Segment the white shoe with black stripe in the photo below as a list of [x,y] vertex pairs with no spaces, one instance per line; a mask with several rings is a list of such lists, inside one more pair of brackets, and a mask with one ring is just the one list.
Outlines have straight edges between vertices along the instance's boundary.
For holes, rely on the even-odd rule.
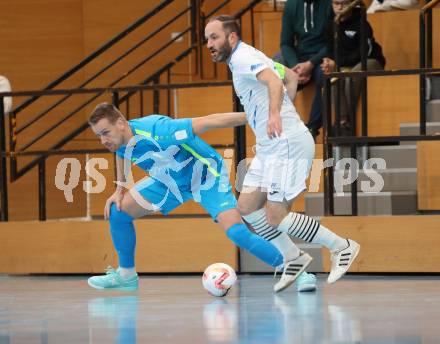
[[283,290],[295,282],[296,278],[306,269],[313,259],[310,255],[302,251],[299,256],[293,260],[288,261],[284,263],[284,267],[282,275],[279,282],[275,284],[274,289],[275,293]]
[[328,283],[334,283],[346,273],[357,256],[360,250],[360,245],[356,242],[350,239],[347,239],[348,246],[346,248],[336,251],[331,252],[331,258],[332,264],[331,271],[328,278]]

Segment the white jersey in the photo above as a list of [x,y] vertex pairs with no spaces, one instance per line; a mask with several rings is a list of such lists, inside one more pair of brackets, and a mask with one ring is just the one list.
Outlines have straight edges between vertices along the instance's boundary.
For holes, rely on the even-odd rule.
[[[260,51],[249,45],[240,41],[234,49],[228,62],[232,75],[234,88],[246,113],[248,122],[256,137],[257,143],[270,140],[267,134],[267,124],[269,112],[269,104],[268,87],[264,84],[258,81],[257,74],[267,68],[273,71],[279,77],[274,61],[269,58]],[[284,94],[281,111],[281,116],[283,129],[283,133],[293,136],[303,133],[308,130],[300,118],[285,89]]]

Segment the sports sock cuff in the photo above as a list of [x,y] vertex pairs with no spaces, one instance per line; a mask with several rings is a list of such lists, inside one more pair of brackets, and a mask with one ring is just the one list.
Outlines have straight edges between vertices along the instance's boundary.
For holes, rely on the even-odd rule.
[[248,229],[245,224],[239,223],[233,225],[226,230],[226,233],[227,237],[239,246],[240,246],[251,236],[251,232]]
[[266,212],[264,208],[262,208],[258,210],[253,212],[250,214],[242,216],[242,217],[246,222],[251,223],[251,224],[261,220],[262,218],[266,216]]
[[287,233],[290,227],[292,226],[293,222],[293,213],[291,212],[287,214],[280,223],[277,228],[280,231]]
[[134,218],[123,210],[117,210],[116,204],[114,202],[111,206],[110,211],[110,216],[115,215],[117,216],[119,220],[126,221],[130,221],[130,222],[134,220]]

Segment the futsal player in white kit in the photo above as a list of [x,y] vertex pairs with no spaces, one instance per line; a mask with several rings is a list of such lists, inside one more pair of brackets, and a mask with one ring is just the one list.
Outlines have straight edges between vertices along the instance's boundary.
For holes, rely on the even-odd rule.
[[243,218],[253,227],[257,234],[268,240],[278,248],[284,257],[284,267],[282,277],[274,286],[274,292],[281,291],[293,283],[298,276],[306,269],[313,259],[310,255],[302,251],[291,241],[289,236],[325,246],[331,251],[332,266],[327,283],[333,283],[345,274],[358,254],[361,245],[352,240],[340,237],[308,216],[290,211],[294,199],[306,189],[305,181],[309,173],[314,156],[315,145],[311,135],[299,116],[293,104],[293,100],[296,90],[297,76],[289,69],[276,63],[256,49],[241,41],[239,24],[232,16],[222,15],[210,19],[205,28],[206,43],[213,61],[227,63],[231,72],[235,90],[244,108],[248,122],[256,137],[256,155],[244,179],[243,188],[238,201],[238,208]]

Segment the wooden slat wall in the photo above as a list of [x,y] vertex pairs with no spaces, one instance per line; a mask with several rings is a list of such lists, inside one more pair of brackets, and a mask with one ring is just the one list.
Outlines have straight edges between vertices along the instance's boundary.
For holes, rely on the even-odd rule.
[[[108,229],[108,222],[100,221],[83,222],[71,221],[21,222],[0,223],[0,248],[2,255],[0,262],[0,273],[22,274],[31,273],[93,273],[102,272],[107,265],[117,265],[116,259]],[[322,219],[322,224],[343,237],[349,237],[361,243],[361,252],[351,268],[349,272],[440,273],[440,237],[437,232],[440,225],[440,216],[361,216],[359,217],[327,217]],[[139,272],[201,272],[208,265],[214,262],[224,262],[236,268],[236,249],[216,224],[210,218],[186,219],[149,218],[136,221],[137,235],[137,266]],[[327,249],[323,249],[323,264],[325,272],[330,270],[329,253]],[[416,229],[417,241],[413,238]],[[427,253],[421,257],[421,252]]]
[[[4,48],[0,56],[1,74],[6,76],[10,79],[13,90],[25,90],[42,88],[51,81],[83,58],[83,42],[82,5],[81,1],[75,0],[13,1],[3,1],[0,4],[2,14],[0,22],[0,42]],[[35,168],[30,174],[13,184],[8,184],[9,198],[10,219],[24,220],[38,218],[38,185],[37,172]],[[71,204],[65,203],[63,194],[56,189],[53,182],[57,164],[62,157],[57,157],[48,159],[47,166],[47,182],[48,217],[61,215],[66,217],[85,216],[85,205],[84,200],[80,200],[81,195],[75,189],[74,196],[77,202]],[[60,118],[58,112],[47,117],[43,122],[23,131],[23,135],[19,137],[18,147],[40,132],[42,128]],[[17,124],[21,125],[30,120],[33,116],[60,97],[52,98],[37,102],[32,113],[25,111],[17,119]],[[64,87],[72,87],[83,79],[83,74],[79,73],[71,82],[65,83]],[[45,142],[39,142],[30,148],[36,150],[48,147]],[[14,105],[20,104],[25,98],[15,98]],[[69,126],[75,126],[79,121],[70,121]],[[21,167],[25,159],[19,159]]]
[[[25,90],[42,88],[66,71],[160,2],[156,0],[147,2],[139,0],[123,3],[116,1],[53,0],[12,2],[1,0],[2,18],[0,22],[0,42],[9,49],[3,49],[0,58],[1,72],[11,80],[13,90]],[[48,160],[47,167],[47,205],[48,217],[77,217],[86,215],[86,197],[81,187],[86,175],[82,171],[79,185],[74,191],[74,203],[69,203],[64,200],[63,192],[54,187],[54,177],[57,164],[62,157],[55,157]],[[37,174],[36,170],[9,186],[10,220],[23,220],[36,219],[38,215],[38,193]],[[189,24],[187,15],[174,22],[167,32],[152,40],[129,58],[109,69],[113,77],[105,76],[87,86],[105,87],[119,75],[129,70],[135,61],[139,61],[170,39],[171,32],[179,32]],[[118,44],[110,51],[103,55],[100,64],[92,63],[68,81],[61,84],[61,88],[76,87],[94,72],[103,67],[103,61],[110,62],[117,54],[123,52],[150,32],[152,27],[158,27],[163,18],[156,18],[137,33],[129,36],[129,43]],[[43,121],[20,134],[18,143],[19,147],[70,111],[89,96],[73,96],[62,106],[48,114]],[[111,100],[110,95],[103,95],[73,118],[58,128],[57,134],[50,135],[51,142],[57,141],[69,131],[83,123],[91,110],[98,102]],[[30,109],[20,114],[16,120],[19,127],[61,97],[47,97],[33,104]],[[89,131],[67,145],[66,149],[96,147],[96,143],[88,144],[95,136]],[[173,70],[178,81],[187,81],[191,77],[192,69],[189,59],[185,60]],[[155,58],[140,70],[141,75],[137,74],[137,81],[151,74],[165,61]],[[189,5],[188,1],[176,1],[161,13],[163,17],[169,18]],[[173,44],[165,51],[171,56],[189,45],[189,35],[185,35],[182,42]],[[131,104],[131,113],[140,113],[139,100],[135,99]],[[151,112],[151,94],[146,92],[144,101],[147,111]],[[47,139],[32,146],[34,150],[47,148],[49,144]],[[15,106],[20,104],[25,98],[14,99]],[[79,157],[84,170],[85,156]],[[129,77],[127,83],[138,83]],[[20,158],[21,165],[28,160]]]
[[[217,113],[229,112],[233,111],[233,98],[232,87],[228,86],[224,87],[200,88],[192,88],[176,90],[176,99],[174,117],[177,118],[189,118],[207,115]],[[234,133],[233,129],[221,129],[213,131],[209,131],[201,135],[201,138],[210,144],[223,144],[225,145],[234,143]]]
[[[440,216],[360,216],[356,217],[324,217],[321,223],[341,236],[355,239],[361,246],[359,256],[350,269],[351,272],[412,272],[416,273],[433,272],[440,273],[440,252],[438,248],[440,244],[440,236],[438,230],[440,226]],[[330,267],[329,251],[323,248],[323,265],[325,271],[329,271]]]
[[[419,12],[416,8],[412,10],[402,11],[381,12],[368,15],[368,21],[373,27],[375,39],[381,44],[387,62],[386,69],[404,69],[419,68]],[[440,12],[440,8],[433,8],[433,65],[438,67],[440,63],[439,45],[434,42],[438,42]],[[425,4],[421,0],[420,4]]]
[[[0,249],[2,253],[2,258],[0,262],[0,273],[16,274],[37,273],[101,273],[109,265],[117,266],[117,258],[114,252],[108,227],[108,222],[102,221],[81,222],[75,221],[64,221],[30,222],[19,222],[0,223]],[[202,272],[210,264],[216,262],[224,262],[237,269],[237,250],[219,227],[210,218],[188,219],[151,219],[136,220],[137,243],[136,264],[139,272]]]
[[417,186],[418,198],[418,210],[440,210],[440,157],[438,153],[440,148],[440,142],[436,141],[428,142],[430,141],[422,141],[417,143],[417,170],[418,182]]
[[[394,76],[392,77],[373,77],[368,79],[368,134],[371,136],[400,135],[400,123],[418,122],[419,116],[419,76]],[[358,112],[358,123],[361,123],[361,114],[359,105]]]

